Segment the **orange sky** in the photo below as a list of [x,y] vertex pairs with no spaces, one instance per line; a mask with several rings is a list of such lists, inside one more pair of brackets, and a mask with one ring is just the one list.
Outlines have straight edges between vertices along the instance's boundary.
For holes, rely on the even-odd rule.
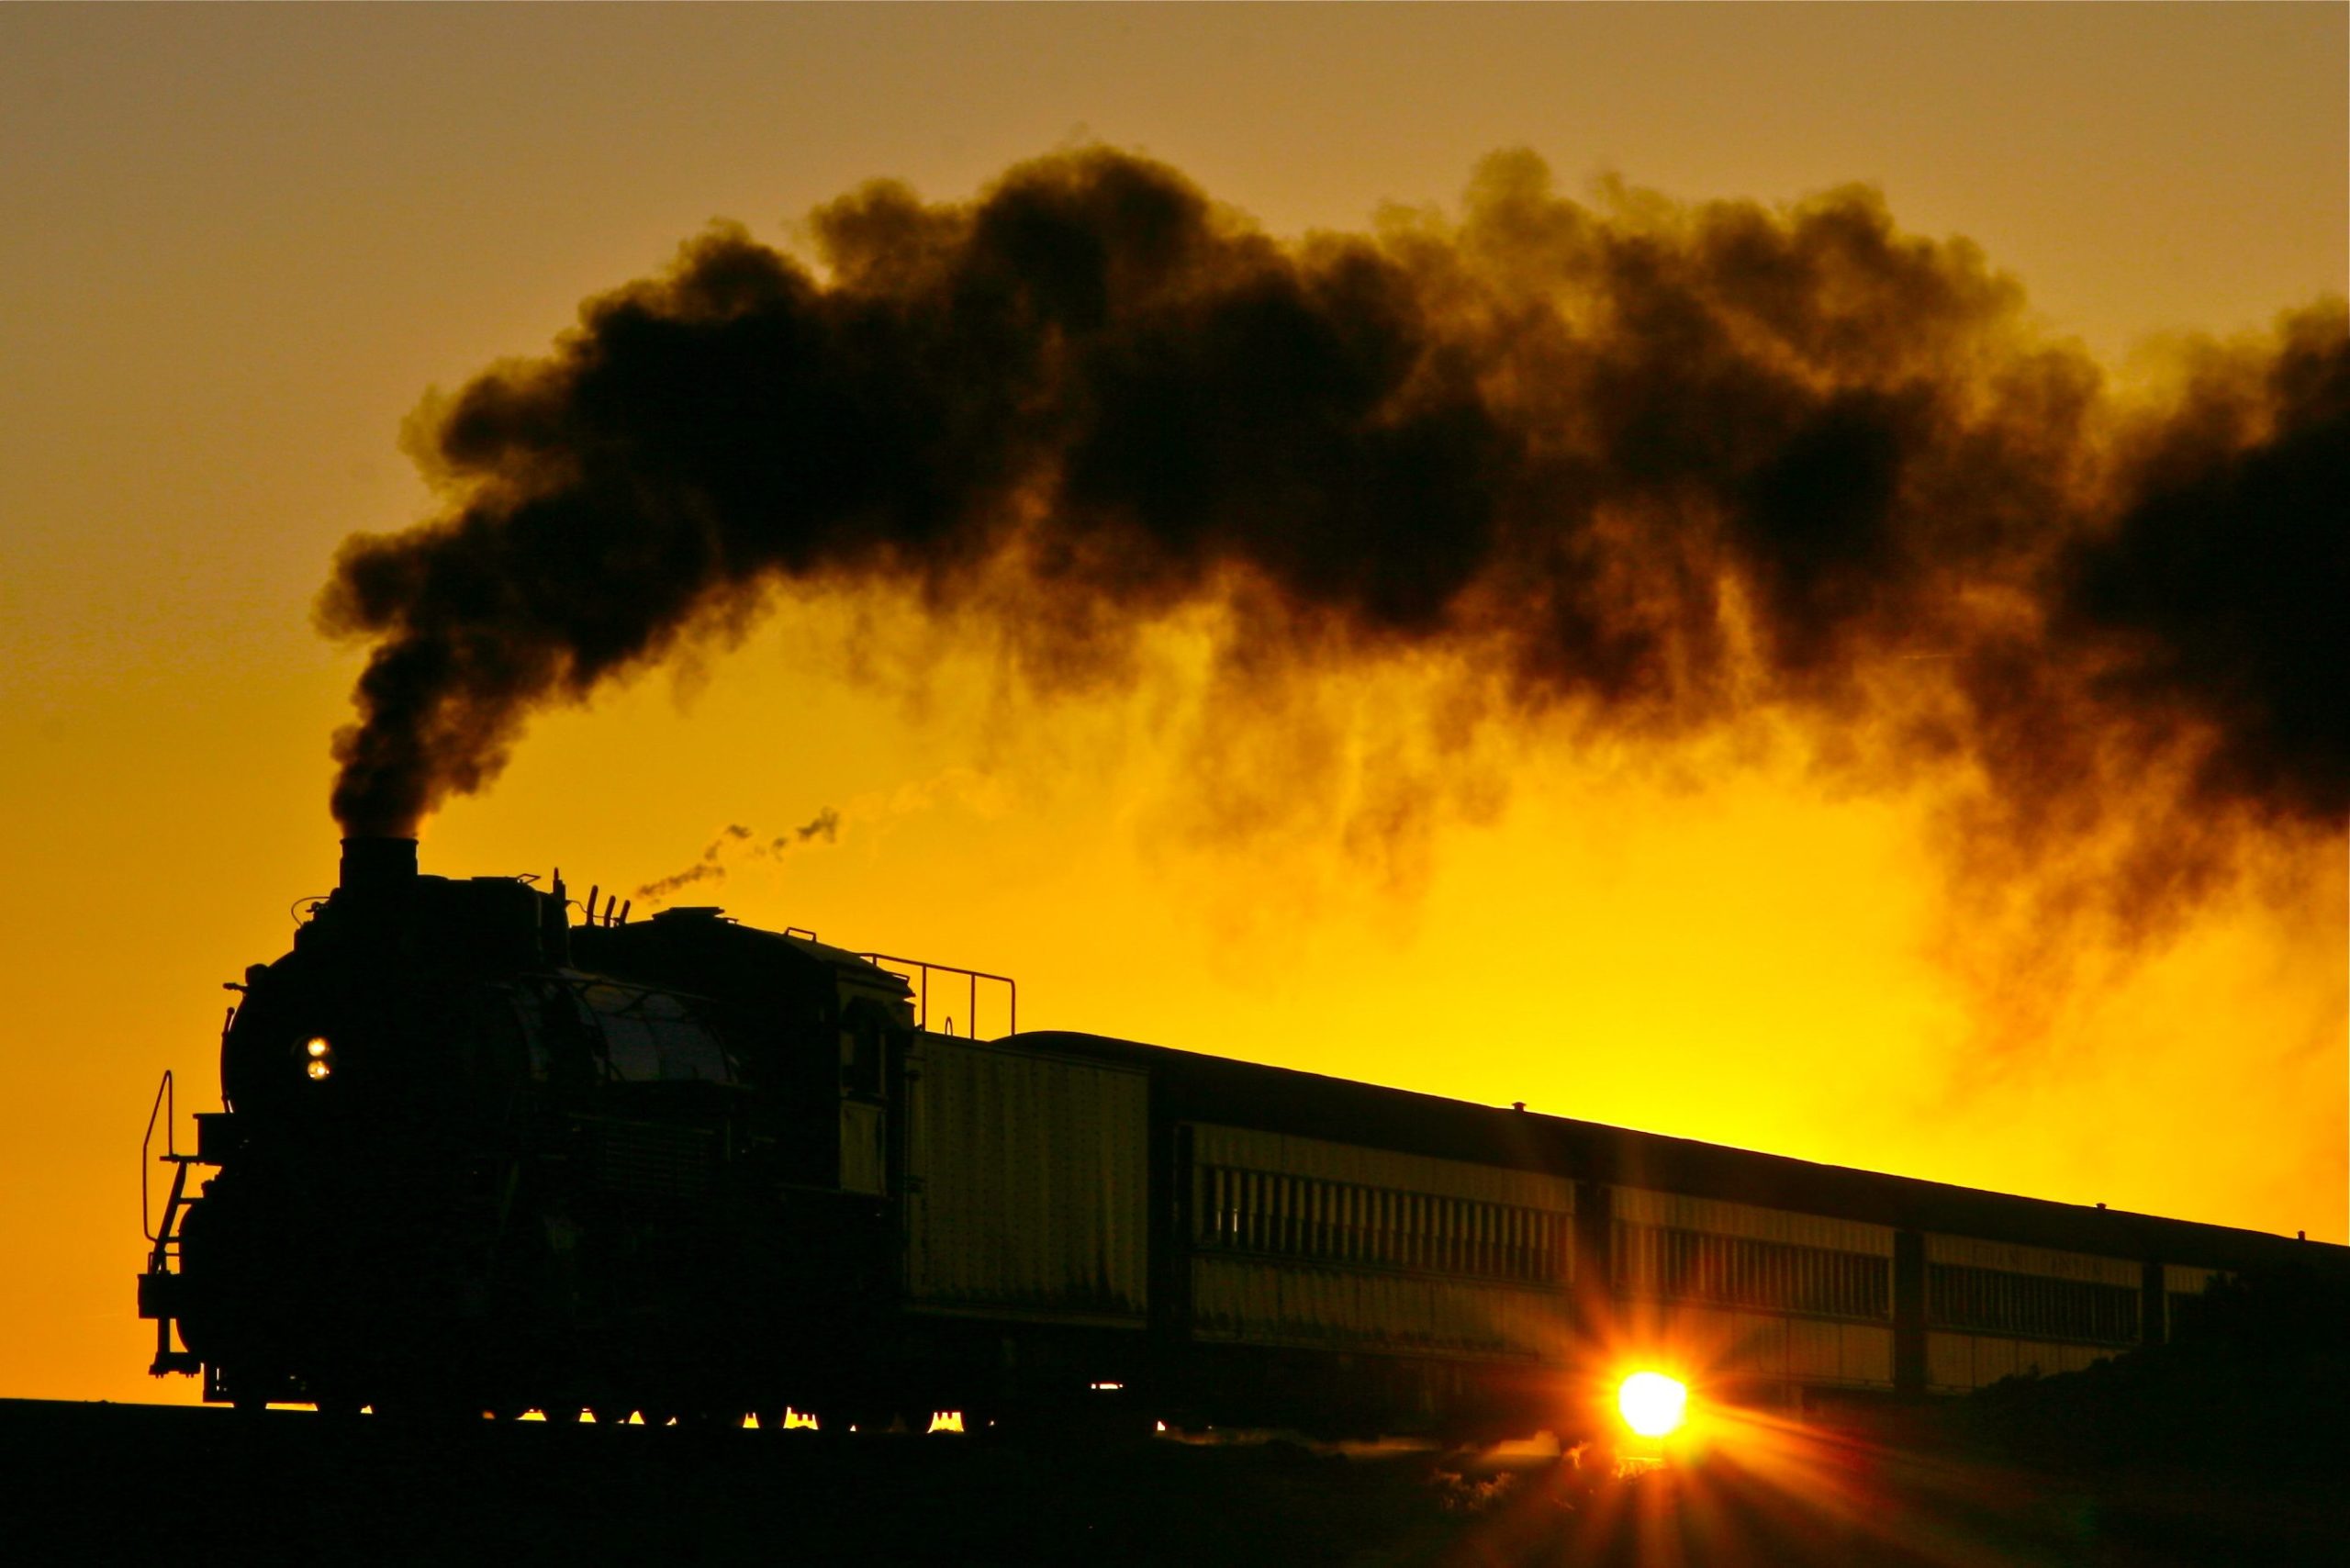
[[[314,635],[308,610],[339,540],[426,514],[397,431],[424,391],[546,345],[585,296],[650,270],[714,215],[782,240],[811,205],[881,174],[962,197],[1017,159],[1090,139],[1163,157],[1276,233],[1367,224],[1383,203],[1449,207],[1483,153],[1530,145],[1572,190],[1607,171],[1679,198],[1789,199],[1852,179],[1875,183],[1906,229],[1969,237],[2023,282],[2047,330],[2079,338],[2124,376],[2156,376],[2166,338],[2244,332],[2344,281],[2345,13],[2339,7],[1673,8],[1491,10],[0,10],[0,838],[12,1078],[0,1112],[0,1397],[192,1397],[145,1379],[131,1170],[148,1094],[168,1065],[208,1104],[224,980],[286,945],[289,902],[332,880],[327,751],[359,657]],[[791,605],[735,648],[538,723],[498,789],[431,824],[428,870],[544,870],[629,889],[691,861],[726,823],[777,833],[836,809],[839,839],[735,868],[712,897],[749,920],[1018,975],[1025,1025],[1079,1027],[1923,1176],[2340,1239],[2345,1235],[2345,912],[2342,840],[2299,846],[2265,889],[2219,898],[2157,949],[2079,956],[2041,1032],[2018,1047],[1986,1004],[2013,976],[1957,977],[1923,796],[1831,796],[1805,767],[1807,739],[1761,730],[1658,756],[1534,734],[1490,738],[1444,812],[1391,853],[1346,847],[1414,670],[1370,670],[1315,690],[1295,724],[1332,735],[1336,762],[1283,791],[1291,808],[1253,834],[1214,833],[1193,766],[1212,730],[1180,627],[1153,641],[1153,675],[1130,696],[1046,706],[1000,692],[981,657],[949,650],[919,691],[854,671],[844,651],[860,607],[901,646],[917,633],[900,606]]]

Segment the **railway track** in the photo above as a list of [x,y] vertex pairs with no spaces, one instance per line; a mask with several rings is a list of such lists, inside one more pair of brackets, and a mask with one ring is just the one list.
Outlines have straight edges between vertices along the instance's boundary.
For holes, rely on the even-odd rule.
[[281,1411],[0,1401],[0,1562],[32,1564],[322,1562],[1143,1564],[1508,1565],[1746,1568],[1817,1563],[1886,1568],[1979,1562],[2157,1568],[2186,1564],[2331,1562],[2350,1520],[2342,1499],[2293,1486],[2199,1485],[2193,1476],[2134,1473],[2061,1480],[1965,1456],[1931,1433],[1781,1432],[1767,1450],[1616,1478],[1537,1449],[1471,1454],[1395,1444],[1342,1449],[1277,1440],[1018,1445],[962,1437],[856,1436],[487,1421],[436,1429]]

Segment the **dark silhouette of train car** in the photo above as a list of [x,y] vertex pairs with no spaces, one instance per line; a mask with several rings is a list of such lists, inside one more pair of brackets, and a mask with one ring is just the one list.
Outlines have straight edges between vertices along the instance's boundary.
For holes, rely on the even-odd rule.
[[[196,1152],[178,1154],[140,1300],[159,1328],[155,1372],[201,1372],[207,1400],[464,1414],[523,1412],[767,1425],[789,1407],[867,1428],[953,1409],[978,1422],[1279,1425],[1326,1432],[1587,1430],[1599,1390],[1631,1365],[1668,1366],[1716,1399],[1785,1406],[1965,1391],[2012,1374],[2065,1371],[2165,1336],[2220,1276],[2294,1265],[2342,1271],[2344,1249],[2238,1230],[1962,1190],[1073,1033],[975,1035],[983,983],[1017,1007],[1000,978],[857,954],[686,908],[634,922],[516,879],[420,876],[412,839],[349,839],[338,890],[311,908],[289,955],[249,970],[222,1042],[222,1112],[199,1116]],[[932,990],[952,976],[968,990],[964,1033],[927,1027]]]

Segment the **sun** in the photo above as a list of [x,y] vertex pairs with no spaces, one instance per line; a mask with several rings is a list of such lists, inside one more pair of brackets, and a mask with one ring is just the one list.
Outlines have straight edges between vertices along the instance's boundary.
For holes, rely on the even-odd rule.
[[1682,1383],[1654,1371],[1640,1371],[1628,1375],[1618,1388],[1617,1406],[1628,1426],[1639,1436],[1654,1439],[1663,1438],[1684,1424],[1688,1392]]

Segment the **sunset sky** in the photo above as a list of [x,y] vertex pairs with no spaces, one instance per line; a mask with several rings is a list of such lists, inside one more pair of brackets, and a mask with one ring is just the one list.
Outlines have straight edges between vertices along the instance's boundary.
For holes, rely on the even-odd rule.
[[[215,1106],[221,983],[288,946],[292,903],[334,879],[330,752],[368,644],[321,636],[312,614],[342,541],[443,515],[410,455],[431,431],[413,412],[503,360],[545,355],[588,298],[661,271],[713,218],[810,258],[811,209],[885,176],[932,203],[971,202],[1023,160],[1100,147],[1156,159],[1270,236],[1451,230],[1489,154],[1529,150],[1562,196],[1639,225],[1718,200],[1785,209],[1854,183],[1874,187],[1903,234],[1967,243],[2024,293],[2005,337],[2096,363],[2116,409],[2165,407],[2189,377],[2344,286],[2350,223],[2350,13],[2340,6],[1560,6],[1556,7],[0,8],[0,935],[14,1016],[0,1106],[0,1398],[194,1398],[193,1381],[148,1381],[132,1164],[156,1078],[178,1071],[183,1111]],[[1226,703],[1214,604],[1189,604],[1139,632],[1118,678],[1047,689],[1016,677],[999,623],[928,619],[900,583],[772,590],[657,667],[532,718],[503,775],[425,823],[423,868],[460,875],[532,871],[628,893],[716,854],[724,873],[677,893],[762,924],[1018,976],[1023,1026],[1082,1029],[1876,1170],[2341,1241],[2350,1230],[2350,945],[2343,823],[2248,815],[2217,876],[2143,908],[2092,890],[2112,919],[2051,915],[2049,868],[2024,853],[1993,873],[1952,850],[1950,778],[1835,764],[1854,737],[1811,708],[1766,705],[1662,740],[1551,712],[1449,725],[1447,703],[1480,673],[1453,648],[1335,661]]]

